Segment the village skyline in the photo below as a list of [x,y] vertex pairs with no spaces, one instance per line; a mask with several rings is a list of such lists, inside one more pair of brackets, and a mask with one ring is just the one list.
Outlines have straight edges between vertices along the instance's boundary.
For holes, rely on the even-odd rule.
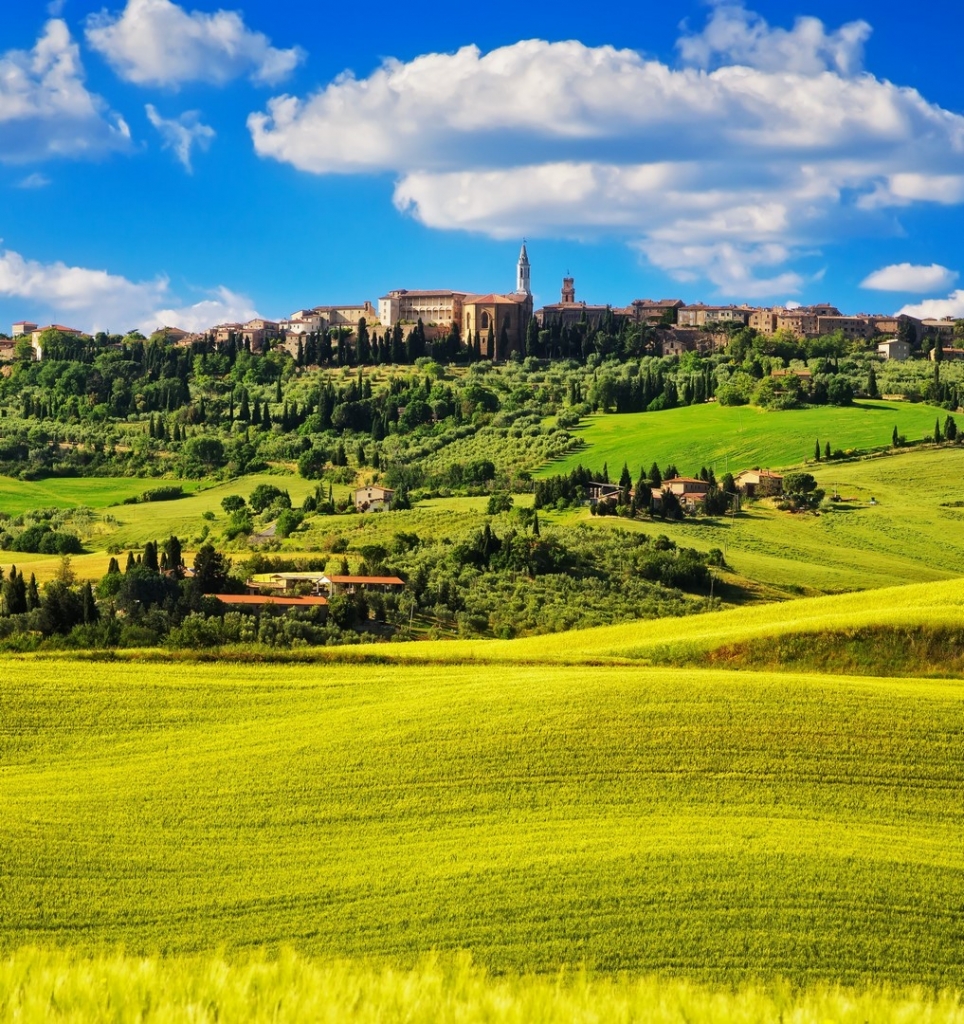
[[621,10],[561,12],[546,0],[520,6],[497,0],[484,20],[462,11],[440,22],[425,3],[410,4],[401,20],[390,9],[286,10],[259,0],[225,12],[214,0],[57,1],[7,11],[0,58],[0,324],[21,319],[115,332],[175,323],[190,331],[260,317],[280,318],[308,302],[374,301],[384,290],[455,288],[510,292],[506,270],[523,236],[539,250],[534,305],[555,302],[561,277],[572,275],[587,303],[625,305],[640,296],[680,296],[687,302],[785,307],[829,303],[842,310],[904,313],[922,319],[964,316],[957,241],[964,226],[964,84],[933,56],[933,39],[951,37],[963,14],[948,0],[921,0],[912,18],[867,2],[689,0],[630,19]]

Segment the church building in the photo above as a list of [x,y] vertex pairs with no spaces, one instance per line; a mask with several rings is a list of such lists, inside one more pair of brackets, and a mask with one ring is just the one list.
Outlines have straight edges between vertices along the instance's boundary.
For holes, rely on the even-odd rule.
[[526,331],[533,312],[533,302],[530,284],[530,265],[524,241],[517,264],[516,291],[510,294],[466,295],[462,303],[462,337],[465,344],[471,344],[478,337],[483,358],[502,362],[515,351],[524,353]]

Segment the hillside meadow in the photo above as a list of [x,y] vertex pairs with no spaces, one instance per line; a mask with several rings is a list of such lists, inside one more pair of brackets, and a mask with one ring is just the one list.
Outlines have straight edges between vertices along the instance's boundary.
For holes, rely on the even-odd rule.
[[807,467],[828,495],[837,492],[844,500],[820,514],[792,514],[775,509],[772,502],[747,503],[739,514],[716,518],[688,518],[678,522],[656,519],[631,521],[613,517],[591,517],[587,509],[540,513],[545,521],[565,526],[583,521],[601,529],[627,529],[652,534],[665,534],[681,545],[702,551],[720,548],[735,579],[754,582],[763,597],[773,599],[857,589],[894,586],[909,581],[938,581],[964,575],[964,449],[958,447],[929,447],[858,460],[815,464]]
[[569,472],[580,464],[598,471],[606,464],[612,477],[617,478],[622,466],[627,463],[635,481],[641,467],[648,470],[654,460],[662,467],[674,462],[683,475],[695,475],[702,466],[713,467],[717,476],[758,466],[774,468],[800,464],[813,456],[816,440],[833,448],[869,450],[885,448],[891,444],[894,427],[911,442],[932,435],[937,417],[943,422],[947,412],[929,405],[904,402],[859,400],[847,407],[813,406],[795,410],[771,411],[751,406],[723,406],[714,402],[655,413],[599,414],[587,417],[580,426],[571,429],[584,444],[579,450],[540,469],[538,476]]
[[[533,647],[523,640],[508,664],[170,664],[26,658],[4,662],[0,792],[0,949],[63,946],[87,956],[122,946],[132,956],[292,949],[320,960],[345,957],[411,968],[427,953],[467,951],[488,972],[551,973],[568,964],[605,974],[658,972],[716,985],[756,979],[960,987],[964,982],[960,935],[964,896],[964,691],[960,680],[880,679],[785,672],[740,673],[679,667],[521,664]],[[591,637],[569,636],[570,648],[607,650],[601,631]],[[637,657],[642,640],[626,635],[619,654]]]

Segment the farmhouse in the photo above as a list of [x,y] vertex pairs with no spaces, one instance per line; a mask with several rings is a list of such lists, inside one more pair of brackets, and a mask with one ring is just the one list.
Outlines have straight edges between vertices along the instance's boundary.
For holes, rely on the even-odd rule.
[[395,491],[392,489],[374,485],[356,489],[354,493],[354,502],[356,511],[362,512],[390,511]]
[[710,482],[701,479],[676,477],[663,481],[662,492],[674,494],[684,506],[694,507],[703,501],[710,489]]
[[394,576],[327,575],[322,577],[322,583],[327,586],[329,595],[333,596],[339,593],[354,593],[359,590],[370,591],[390,592],[402,589],[405,585],[403,580]]
[[886,360],[904,361],[910,359],[911,355],[911,346],[908,341],[895,338],[878,343],[877,352]]
[[760,470],[756,469],[742,472],[735,479],[736,486],[750,498],[779,495],[783,493],[783,477],[768,470]]
[[228,594],[215,594],[214,597],[224,604],[239,610],[248,609],[257,612],[267,607],[277,608],[282,610],[297,609],[323,609],[322,616],[326,618],[328,602],[324,596],[272,596],[249,594],[242,595]]
[[619,491],[618,485],[595,481],[590,481],[587,486],[587,497],[592,504],[607,500],[616,496]]

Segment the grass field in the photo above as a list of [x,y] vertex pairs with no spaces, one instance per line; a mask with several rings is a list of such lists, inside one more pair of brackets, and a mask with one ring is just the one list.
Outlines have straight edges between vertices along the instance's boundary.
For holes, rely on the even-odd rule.
[[275,959],[226,960],[220,957],[176,958],[134,958],[116,954],[88,959],[58,952],[24,950],[0,964],[0,1023],[39,1024],[52,1020],[89,1021],[115,1020],[159,1024],[189,1019],[196,1024],[223,1022],[321,1022],[325,1024],[531,1024],[627,1024],[644,1021],[649,1024],[742,1024],[783,1021],[795,1024],[962,1024],[964,1003],[954,992],[894,991],[880,985],[855,990],[817,984],[801,991],[784,984],[750,984],[734,990],[660,978],[595,977],[578,970],[553,976],[492,977],[465,958],[427,958],[410,971],[344,962],[318,963],[288,952]]
[[851,407],[815,407],[786,411],[768,411],[754,407],[728,407],[710,403],[661,412],[592,416],[574,431],[586,443],[583,449],[541,468],[539,476],[568,472],[580,464],[599,471],[606,463],[614,480],[626,462],[635,481],[641,467],[648,470],[654,460],[662,467],[674,462],[683,475],[695,475],[703,465],[714,468],[717,476],[758,466],[774,468],[798,464],[813,457],[816,440],[840,450],[884,448],[890,444],[894,427],[911,441],[933,434],[935,420],[944,418],[947,412],[928,405],[879,401],[858,401]]
[[[55,945],[90,954],[122,946],[130,953],[178,954],[291,946],[302,954],[414,966],[426,952],[466,950],[488,971],[554,972],[565,963],[604,972],[661,973],[717,983],[751,978],[964,986],[961,926],[964,903],[964,687],[961,683],[639,667],[323,664],[302,666],[173,665],[13,659],[4,662],[0,743],[0,949]],[[854,621],[871,609],[866,594],[799,603],[815,617],[863,598]],[[924,601],[914,594],[889,598],[890,614]],[[569,642],[606,650],[601,630]],[[622,628],[621,653],[633,654],[641,641]],[[526,640],[517,645],[517,659],[534,651]]]
[[954,504],[964,499],[964,450],[957,448],[931,448],[877,458],[809,467],[829,495],[836,489],[848,500],[827,514],[790,515],[761,503],[748,505],[741,515],[717,519],[687,519],[677,523],[659,520],[630,522],[610,517],[592,518],[587,511],[543,514],[545,521],[563,524],[584,521],[600,528],[626,528],[652,534],[664,533],[682,545],[705,551],[719,547],[736,573],[760,584],[767,596],[776,597],[898,585],[910,581],[935,581],[964,575],[964,508]]
[[[42,508],[68,508],[84,506],[99,510],[122,502],[125,498],[136,497],[148,490],[171,483],[171,481],[143,478],[51,478],[39,481],[22,481],[8,477],[0,477],[0,511],[16,516],[25,511]],[[198,486],[198,481],[178,481],[186,492],[195,490]]]

